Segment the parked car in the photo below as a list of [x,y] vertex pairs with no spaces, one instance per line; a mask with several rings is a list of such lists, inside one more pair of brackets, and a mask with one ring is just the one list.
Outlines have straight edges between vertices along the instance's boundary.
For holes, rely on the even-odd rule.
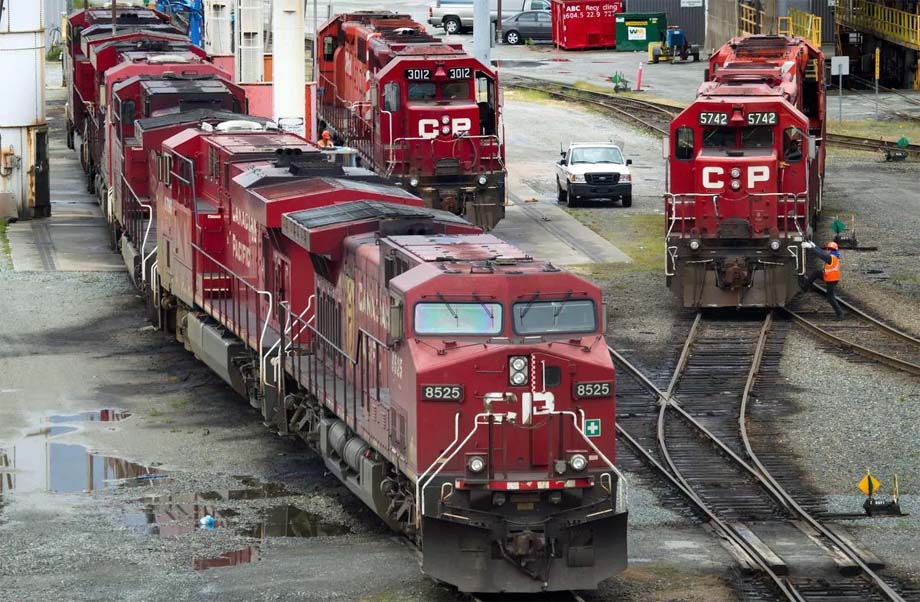
[[619,200],[625,208],[632,205],[632,181],[629,167],[633,162],[629,159],[624,159],[622,151],[617,145],[610,143],[572,143],[569,148],[561,153],[562,159],[556,163],[556,173],[557,193],[559,202],[568,202],[569,207],[573,207],[583,200]]
[[513,45],[520,44],[528,40],[535,41],[552,41],[552,19],[550,11],[525,11],[503,20],[502,24],[503,42]]
[[[442,27],[447,34],[454,34],[473,29],[474,9],[472,0],[436,0],[433,4],[429,5],[429,14],[428,23],[436,27]],[[502,0],[502,21],[523,11],[536,10],[551,10],[551,0]],[[498,0],[489,0],[491,19],[493,23],[497,21],[498,16],[497,9]]]

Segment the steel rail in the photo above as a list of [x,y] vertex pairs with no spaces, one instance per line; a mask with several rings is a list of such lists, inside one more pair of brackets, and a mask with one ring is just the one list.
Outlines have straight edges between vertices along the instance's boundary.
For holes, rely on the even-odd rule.
[[[920,345],[920,339],[917,338],[888,324],[871,315],[849,302],[837,296],[838,302],[852,313],[856,314],[892,335],[902,339],[909,343],[916,345]],[[811,284],[815,289],[826,295],[827,290],[816,282]]]
[[[509,86],[540,92],[559,98],[597,105],[614,111],[662,135],[668,135],[668,130],[650,123],[617,107],[612,106],[608,101],[639,109],[656,111],[671,120],[686,108],[626,97],[616,94],[584,89],[558,82],[536,78],[532,78],[515,75],[503,82]],[[920,156],[920,144],[911,144],[903,148],[892,142],[876,139],[838,134],[827,133],[824,138],[829,144],[862,150],[877,151],[891,150],[905,152],[909,154]],[[535,85],[556,87],[560,90],[553,90],[535,87]],[[532,81],[533,85],[517,83],[515,81]]]
[[[775,572],[765,558],[760,555],[759,551],[726,522],[719,517],[693,490],[678,470],[676,470],[666,447],[661,449],[670,468],[664,466],[630,434],[617,422],[616,429],[643,459],[650,464],[691,502],[701,512],[706,515],[722,536],[745,554],[776,586],[788,600],[795,602],[806,602],[802,596],[788,580]],[[661,406],[659,417],[671,406],[665,392],[662,391],[636,367],[612,347],[608,346],[608,351],[620,364],[624,366],[645,386],[658,395]],[[659,436],[660,438],[662,425],[659,420]]]
[[[754,477],[761,486],[788,511],[810,525],[836,546],[856,564],[871,583],[891,601],[904,602],[902,597],[863,561],[858,551],[824,526],[797,502],[768,471],[754,451],[747,432],[746,421],[748,402],[761,365],[768,336],[773,320],[772,312],[767,315],[761,328],[743,391],[739,419],[739,426],[745,450],[755,467],[752,467],[679,405],[679,400],[672,395],[680,374],[684,370],[701,318],[699,312],[689,333],[667,392],[663,391],[636,367],[612,347],[607,346],[611,356],[647,388],[658,397],[659,411],[657,434],[660,449],[670,469],[664,467],[627,432],[617,423],[617,432],[647,461],[709,517],[715,517],[680,473],[667,450],[664,429],[665,414],[669,408],[676,412]],[[790,600],[802,600],[801,595],[790,580],[774,574],[755,550],[750,550],[745,541],[735,534],[733,529],[716,517],[715,521],[720,530],[733,542],[742,539],[745,544],[739,545],[771,579]]]
[[770,328],[772,324],[773,315],[770,311],[761,330],[755,352],[742,395],[738,423],[746,453],[757,468],[764,482],[769,484],[784,495],[786,507],[791,509],[798,516],[835,545],[862,570],[863,574],[890,600],[898,602],[905,602],[901,596],[864,562],[858,551],[847,542],[828,529],[801,506],[781,485],[763,464],[754,450],[747,432],[747,410],[753,387],[759,372]]
[[[920,365],[907,361],[847,340],[828,331],[793,310],[786,308],[782,308],[784,312],[796,322],[811,332],[825,339],[838,347],[850,350],[896,369],[915,375],[920,375]],[[879,325],[879,323],[873,320],[873,324]],[[892,332],[884,327],[887,332]]]

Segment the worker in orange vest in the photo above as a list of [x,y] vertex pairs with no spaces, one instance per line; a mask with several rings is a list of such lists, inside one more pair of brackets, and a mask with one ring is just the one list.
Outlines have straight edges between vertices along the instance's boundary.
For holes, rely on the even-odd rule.
[[324,130],[321,135],[320,139],[317,143],[318,146],[322,148],[334,148],[335,146],[334,142],[331,138],[331,136],[328,130]]
[[818,278],[822,278],[826,288],[828,301],[835,313],[837,320],[843,320],[843,312],[836,296],[836,288],[841,278],[839,247],[837,243],[832,241],[825,245],[824,250],[818,249],[814,243],[810,241],[802,242],[802,247],[812,252],[820,258],[824,264],[822,268],[811,273],[809,277],[801,282],[802,291],[809,289]]

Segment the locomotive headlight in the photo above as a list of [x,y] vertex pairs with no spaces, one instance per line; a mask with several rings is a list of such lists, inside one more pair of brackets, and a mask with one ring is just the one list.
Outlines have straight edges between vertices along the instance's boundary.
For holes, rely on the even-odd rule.
[[410,186],[414,188],[418,186],[419,182],[420,181],[416,178],[412,178],[409,182]]
[[446,125],[444,126],[442,126],[441,130],[442,134],[446,135],[450,133],[451,129],[450,130],[450,126]]
[[740,168],[736,167],[731,169],[730,174],[732,178],[736,179],[740,178],[741,174],[741,172]]
[[587,460],[584,455],[580,454],[574,454],[569,460],[569,464],[572,469],[577,472],[583,471],[587,466]]
[[696,251],[700,249],[701,244],[699,240],[694,239],[690,241],[689,246],[692,251]]
[[443,115],[441,119],[442,124],[446,124],[445,125],[449,124],[450,120],[449,116],[447,115]]
[[732,180],[730,185],[732,190],[736,191],[740,189],[741,188],[741,184],[740,180],[735,179],[733,180]]
[[527,356],[514,356],[509,359],[509,381],[512,386],[523,386],[527,384],[529,379],[529,362]]
[[486,465],[484,458],[480,456],[473,456],[468,459],[467,465],[470,472],[475,473],[481,473],[485,469]]
[[478,178],[478,184],[481,186],[485,186],[487,182],[487,180],[486,176],[483,175]]
[[774,239],[770,241],[769,245],[771,250],[773,251],[777,251],[781,248],[781,243],[778,239]]

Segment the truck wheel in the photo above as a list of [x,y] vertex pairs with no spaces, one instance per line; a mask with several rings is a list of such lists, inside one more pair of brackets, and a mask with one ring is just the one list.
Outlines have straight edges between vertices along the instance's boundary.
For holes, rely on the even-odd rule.
[[622,205],[624,208],[631,207],[632,205],[632,199],[631,194],[630,196],[626,196],[622,198]]
[[568,195],[566,191],[562,189],[562,188],[557,178],[557,199],[559,203],[564,203],[568,201]]
[[444,17],[442,24],[446,34],[456,34],[460,32],[462,25],[460,20],[456,17]]
[[693,62],[699,62],[700,58],[699,52],[695,52],[692,54]]
[[513,30],[506,33],[505,38],[505,42],[511,45],[515,45],[520,44],[521,41],[520,34],[516,31]]

